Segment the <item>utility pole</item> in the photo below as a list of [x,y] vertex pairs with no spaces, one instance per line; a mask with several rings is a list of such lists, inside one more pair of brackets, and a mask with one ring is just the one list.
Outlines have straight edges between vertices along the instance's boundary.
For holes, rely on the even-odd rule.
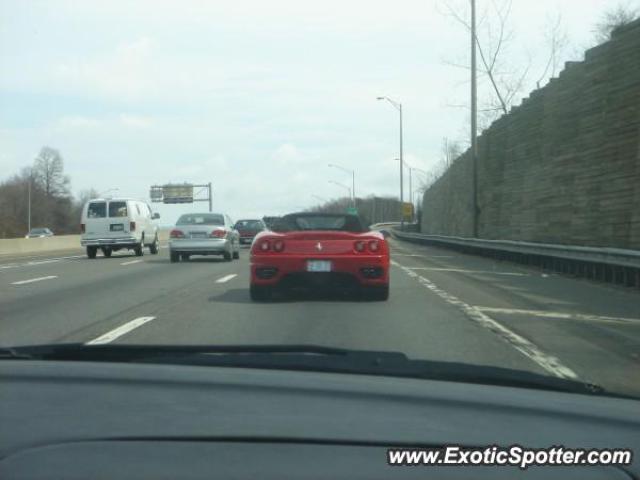
[[208,184],[208,190],[209,196],[208,194],[209,211],[211,214],[212,210],[212,184],[210,181]]
[[28,185],[28,232],[32,231],[31,230],[31,190],[32,176],[32,172],[30,168],[29,172]]
[[472,223],[473,237],[478,238],[478,213],[477,174],[477,89],[476,66],[476,4],[475,0],[470,0],[471,4],[471,145],[472,167]]

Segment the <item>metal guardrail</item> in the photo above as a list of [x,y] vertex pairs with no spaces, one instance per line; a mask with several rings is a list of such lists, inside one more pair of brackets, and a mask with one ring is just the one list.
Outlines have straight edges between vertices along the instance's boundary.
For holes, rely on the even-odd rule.
[[392,235],[402,240],[435,245],[459,250],[469,253],[490,256],[499,259],[540,266],[543,268],[598,280],[640,287],[640,251],[612,248],[603,248],[504,240],[492,240],[402,232],[397,229],[392,229]]

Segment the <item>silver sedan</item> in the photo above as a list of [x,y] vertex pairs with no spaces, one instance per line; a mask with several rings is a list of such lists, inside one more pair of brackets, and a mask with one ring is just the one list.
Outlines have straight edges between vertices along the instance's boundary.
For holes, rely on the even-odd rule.
[[222,255],[226,261],[239,258],[239,232],[233,228],[234,223],[228,215],[219,213],[192,213],[181,215],[170,233],[169,244],[171,263],[189,259],[191,255]]

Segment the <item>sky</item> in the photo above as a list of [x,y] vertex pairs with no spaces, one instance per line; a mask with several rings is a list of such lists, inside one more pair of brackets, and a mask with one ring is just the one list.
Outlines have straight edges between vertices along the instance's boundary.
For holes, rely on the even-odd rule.
[[[336,164],[355,171],[356,196],[399,196],[399,157],[398,112],[388,103],[375,100],[385,95],[404,105],[404,158],[409,166],[430,172],[442,156],[443,140],[467,142],[469,70],[451,64],[468,65],[469,36],[463,27],[447,14],[448,6],[465,18],[468,14],[467,0],[323,1],[277,0],[261,1],[64,1],[0,0],[0,182],[32,163],[42,145],[61,151],[74,195],[90,188],[115,195],[147,199],[150,185],[168,183],[212,183],[214,209],[235,218],[282,214],[316,205],[320,200],[346,196],[347,190],[330,181],[350,185],[351,175],[328,164]],[[583,50],[593,44],[593,29],[603,11],[618,3],[611,0],[513,0],[507,22],[510,38],[501,57],[501,68],[514,74],[529,66],[525,95],[543,71],[548,57],[547,31],[557,17],[568,40],[561,54],[564,60],[581,60]],[[477,0],[481,40],[496,29],[492,8],[505,0]],[[153,205],[168,224],[182,212],[206,210],[206,203],[190,205]],[[479,80],[480,103],[491,94],[485,77]],[[422,175],[414,170],[414,190]]]

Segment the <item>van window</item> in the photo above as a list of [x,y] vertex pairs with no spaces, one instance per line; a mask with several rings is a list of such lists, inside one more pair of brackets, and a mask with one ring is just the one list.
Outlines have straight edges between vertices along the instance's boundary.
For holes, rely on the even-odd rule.
[[106,218],[106,202],[93,202],[88,205],[87,218]]
[[126,202],[122,201],[115,201],[109,203],[109,217],[127,217],[128,215],[127,206]]

